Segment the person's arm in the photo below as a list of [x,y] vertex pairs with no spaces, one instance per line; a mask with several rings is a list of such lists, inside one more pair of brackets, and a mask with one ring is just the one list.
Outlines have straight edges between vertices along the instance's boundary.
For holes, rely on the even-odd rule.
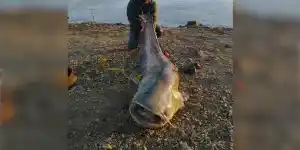
[[131,1],[130,1],[127,6],[127,17],[130,24],[135,24],[139,22],[139,15],[138,17],[140,9],[139,6]]
[[152,4],[151,5],[151,9],[150,13],[152,14],[153,18],[153,23],[156,24],[157,24],[158,12],[157,2],[153,0]]

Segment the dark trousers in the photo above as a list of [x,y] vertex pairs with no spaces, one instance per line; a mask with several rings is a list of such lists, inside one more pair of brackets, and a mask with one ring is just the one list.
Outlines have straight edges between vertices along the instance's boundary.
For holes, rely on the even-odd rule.
[[[133,49],[137,48],[139,42],[139,38],[141,27],[141,25],[137,25],[131,24],[130,27],[129,36],[128,49]],[[160,27],[157,25],[155,25],[155,31],[157,35],[158,39],[162,35]]]
[[140,31],[141,29],[141,25],[130,24],[129,38],[128,45],[128,49],[133,49],[137,48],[139,39]]

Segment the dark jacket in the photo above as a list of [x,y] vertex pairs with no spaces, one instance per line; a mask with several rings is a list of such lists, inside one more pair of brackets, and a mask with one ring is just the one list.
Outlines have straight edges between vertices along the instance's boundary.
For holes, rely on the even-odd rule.
[[145,3],[145,0],[130,0],[127,6],[127,14],[128,20],[130,24],[140,24],[139,16],[140,14],[151,13],[149,14],[153,15],[153,23],[156,24],[157,22],[157,4],[155,0],[150,0],[152,1],[148,4]]

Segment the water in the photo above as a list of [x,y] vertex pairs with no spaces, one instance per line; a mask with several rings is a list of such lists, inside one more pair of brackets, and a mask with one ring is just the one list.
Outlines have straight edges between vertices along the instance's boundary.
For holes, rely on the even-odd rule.
[[[202,24],[214,26],[221,26],[232,27],[232,23],[233,19],[232,14],[232,6],[233,0],[171,0],[157,0],[159,8],[159,24],[166,26],[173,26],[184,25],[187,21],[192,20],[198,20]],[[103,23],[128,23],[126,15],[126,7],[129,0],[69,0],[69,7],[68,11],[71,23],[72,22],[93,21],[92,13],[94,14],[94,18],[96,22]]]

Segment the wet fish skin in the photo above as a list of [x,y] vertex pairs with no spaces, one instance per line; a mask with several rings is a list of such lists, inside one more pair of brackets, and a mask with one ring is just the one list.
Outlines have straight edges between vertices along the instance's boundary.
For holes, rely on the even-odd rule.
[[[143,78],[140,83],[137,91],[133,99],[129,109],[131,115],[134,120],[141,126],[148,128],[158,128],[162,127],[171,120],[174,115],[178,110],[184,106],[184,99],[182,95],[179,91],[179,85],[180,77],[178,72],[174,70],[174,66],[170,60],[164,55],[160,47],[154,28],[152,18],[149,14],[145,14],[141,16],[143,24],[143,30],[141,31],[139,44],[140,50],[139,49],[140,57],[140,68]],[[160,120],[155,122],[150,120],[154,120],[156,119],[151,119],[151,115],[154,118],[158,116],[160,117]],[[145,112],[141,113],[141,109],[140,109],[137,108],[143,108]]]

